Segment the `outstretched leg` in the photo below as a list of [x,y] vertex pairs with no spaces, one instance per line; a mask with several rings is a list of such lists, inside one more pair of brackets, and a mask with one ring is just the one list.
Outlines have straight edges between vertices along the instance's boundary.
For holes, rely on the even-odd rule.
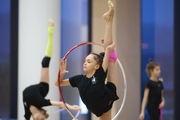
[[113,3],[109,0],[108,2],[109,8],[108,12],[106,12],[103,16],[104,20],[105,18],[106,24],[104,38],[104,48],[105,48],[111,44],[112,44],[113,40],[112,42],[112,26],[114,14],[114,7]]
[[[108,1],[109,8],[108,12],[106,12],[103,16],[103,17],[106,21],[106,26],[105,31],[104,40],[102,41],[104,45],[105,50],[106,48],[106,47],[113,43],[112,32],[112,26],[114,14],[114,5],[111,0]],[[114,83],[114,84],[117,88],[118,83],[117,72],[115,61],[115,60],[110,59],[108,64],[108,68],[107,81],[110,82]],[[113,57],[117,57],[116,54],[115,50],[114,52],[113,50],[110,55],[111,59]]]
[[52,56],[53,46],[53,40],[54,28],[54,24],[53,20],[49,19],[48,22],[48,40],[46,48],[45,56],[42,61],[42,66],[41,73],[40,82],[44,82],[49,84],[49,64]]
[[[114,14],[114,6],[111,0],[109,0],[108,3],[109,7],[109,11],[103,15],[103,17],[106,21],[106,25],[105,30],[104,40],[102,40],[102,42],[104,45],[104,49],[106,49],[106,47],[113,43],[112,32],[112,26]],[[107,81],[113,83],[117,88],[118,83],[117,72],[116,65],[115,61],[117,61],[113,58],[117,57],[115,51],[113,51],[110,53],[110,57],[109,61],[108,66]],[[100,115],[100,120],[111,120],[111,108],[109,111],[105,113],[101,116]]]

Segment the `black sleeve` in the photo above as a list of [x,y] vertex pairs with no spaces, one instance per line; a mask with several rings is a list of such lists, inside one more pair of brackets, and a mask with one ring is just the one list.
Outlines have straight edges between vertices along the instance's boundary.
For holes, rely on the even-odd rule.
[[40,99],[39,97],[38,103],[35,104],[36,107],[39,108],[47,106],[51,106],[52,105],[50,101],[51,100],[46,99],[42,97]]
[[81,79],[83,75],[78,75],[74,76],[70,78],[69,77],[69,81],[72,87],[77,87],[79,82]]
[[151,89],[151,82],[149,81],[148,80],[145,86],[145,88],[147,88]]
[[49,99],[44,99],[41,104],[43,106],[41,107],[47,106],[51,106],[52,105]]

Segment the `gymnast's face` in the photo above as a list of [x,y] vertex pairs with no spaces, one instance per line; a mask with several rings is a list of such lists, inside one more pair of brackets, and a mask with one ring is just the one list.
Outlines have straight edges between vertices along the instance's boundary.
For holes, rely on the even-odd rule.
[[160,67],[161,66],[157,66],[151,71],[151,75],[156,76],[154,77],[159,77],[161,72]]
[[99,66],[94,58],[94,55],[93,54],[89,54],[85,59],[83,66],[83,68],[84,72],[89,73],[87,72],[92,72],[100,68],[99,67]]

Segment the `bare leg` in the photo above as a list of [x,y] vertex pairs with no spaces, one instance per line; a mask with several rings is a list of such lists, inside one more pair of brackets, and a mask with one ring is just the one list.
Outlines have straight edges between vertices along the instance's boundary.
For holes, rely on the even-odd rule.
[[111,110],[109,110],[109,111],[105,113],[101,116],[100,115],[100,119],[98,120],[111,120]]
[[112,1],[110,5],[109,3],[109,8],[108,12],[106,12],[103,16],[103,17],[106,21],[105,33],[104,38],[104,48],[105,48],[111,44],[112,44],[113,40],[112,42],[112,25],[114,14],[114,4],[113,6]]
[[116,63],[114,62],[109,61],[108,69],[107,80],[108,82],[112,82],[116,87],[117,89],[118,85],[118,79],[117,74]]
[[53,40],[54,28],[54,24],[53,20],[49,19],[48,22],[48,42],[47,44],[45,56],[42,61],[42,66],[41,71],[40,82],[44,82],[49,84],[49,66],[50,60],[52,56],[52,50]]
[[[106,26],[105,31],[104,40],[102,41],[104,45],[104,49],[105,48],[108,46],[113,43],[112,32],[112,26],[114,14],[114,6],[112,2],[112,1],[109,0],[108,3],[109,7],[109,11],[104,14],[103,17],[106,21]],[[115,83],[114,84],[117,88],[118,82],[117,73],[116,64],[115,62],[109,61],[108,65],[108,69],[107,80],[109,82]]]
[[41,71],[40,82],[44,82],[49,84],[49,68],[43,68],[42,66]]

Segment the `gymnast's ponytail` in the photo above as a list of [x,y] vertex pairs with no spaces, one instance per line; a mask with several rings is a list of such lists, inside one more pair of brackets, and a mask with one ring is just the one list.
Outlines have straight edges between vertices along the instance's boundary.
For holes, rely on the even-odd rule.
[[103,60],[105,53],[103,52],[99,53],[101,54],[93,53],[90,54],[94,55],[94,58],[99,65],[101,66],[103,62]]

